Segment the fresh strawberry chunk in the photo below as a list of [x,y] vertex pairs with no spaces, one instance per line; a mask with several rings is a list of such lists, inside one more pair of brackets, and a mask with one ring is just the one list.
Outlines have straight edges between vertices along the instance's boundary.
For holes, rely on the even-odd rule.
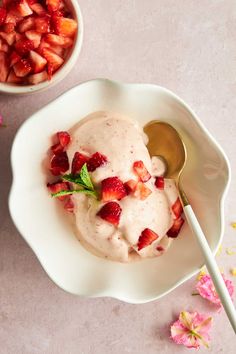
[[8,68],[7,56],[6,53],[2,52],[0,52],[0,82],[5,82],[7,78],[9,69]]
[[46,71],[43,71],[37,74],[34,74],[27,77],[27,80],[29,84],[34,84],[32,85],[38,84],[47,80],[48,80],[48,75]]
[[105,202],[113,200],[120,200],[126,196],[127,194],[126,190],[122,181],[117,177],[111,177],[104,179],[101,183],[101,187],[102,201]]
[[134,196],[142,200],[144,200],[153,192],[142,182],[138,182],[136,188],[134,192]]
[[16,42],[17,42],[21,40],[25,39],[25,38],[24,34],[19,34],[21,33],[16,32]]
[[64,209],[68,211],[69,212],[73,213],[74,209],[74,204],[70,196],[65,203],[64,205]]
[[9,33],[1,32],[0,33],[0,37],[4,39],[7,43],[7,44],[11,46],[14,42],[16,37],[16,33],[14,32]]
[[68,157],[66,152],[61,152],[60,154],[54,155],[51,161],[51,167],[50,169],[52,174],[55,175],[59,175],[65,173],[69,168],[69,162]]
[[124,183],[124,186],[126,190],[127,194],[130,194],[134,192],[136,188],[138,182],[132,179]]
[[[48,190],[49,188],[50,193],[54,194],[59,192],[64,191],[70,190],[70,187],[68,182],[57,182],[50,184],[49,182],[47,185]],[[60,196],[59,195],[58,200],[62,201],[66,200],[68,196]]]
[[85,155],[79,152],[76,152],[73,159],[72,164],[72,174],[76,174],[79,173],[82,167],[85,163],[87,163],[89,158]]
[[71,140],[71,138],[68,132],[64,131],[59,131],[61,132],[57,132],[57,135],[59,142],[63,148],[67,147],[68,143],[69,144]]
[[151,177],[150,173],[149,173],[144,164],[142,161],[135,161],[133,165],[133,167],[134,171],[139,178],[142,182],[147,182]]
[[39,3],[37,2],[31,5],[30,6],[30,7],[33,11],[34,12],[38,15],[41,16],[46,15],[46,11],[45,8]]
[[62,46],[63,48],[67,48],[72,46],[73,44],[73,40],[71,38],[67,37],[63,37],[53,34],[49,34],[45,36],[45,40],[49,43],[58,46]]
[[59,10],[60,6],[61,0],[46,0],[46,4],[49,12],[53,12]]
[[60,143],[56,143],[58,144],[53,144],[55,145],[51,146],[51,150],[53,153],[55,155],[64,151],[64,148],[62,147]]
[[4,24],[6,19],[7,13],[6,9],[1,7],[0,8],[0,26]]
[[9,51],[9,47],[7,43],[5,43],[5,41],[0,38],[0,51],[2,51],[6,53]]
[[13,51],[10,56],[9,58],[10,64],[9,66],[11,67],[15,64],[20,61],[21,57],[16,51]]
[[63,64],[64,60],[59,56],[53,52],[49,49],[47,48],[43,48],[42,53],[45,59],[47,60],[48,64],[48,73],[49,77]]
[[26,37],[33,42],[34,48],[38,48],[40,44],[42,35],[39,33],[33,30],[28,30],[30,31],[26,31],[25,34]]
[[24,39],[21,39],[15,43],[15,48],[18,53],[23,56],[24,55],[28,53],[29,51],[34,49],[34,43],[30,40],[26,38],[22,38]]
[[16,76],[20,77],[24,77],[30,73],[32,69],[31,65],[28,59],[22,59],[14,65],[13,68],[16,75]]
[[96,169],[97,168],[105,165],[107,162],[108,161],[106,156],[98,152],[97,152],[92,155],[87,164],[88,171],[91,172],[95,171]]
[[181,215],[183,211],[183,208],[180,200],[179,197],[178,197],[174,204],[172,206],[172,210],[176,218],[178,219]]
[[14,2],[11,8],[11,11],[18,16],[26,17],[27,16],[31,15],[33,12],[30,8],[26,0],[18,0]]
[[5,33],[10,33],[14,31],[15,27],[14,23],[6,23],[5,25],[4,23],[3,30]]
[[17,25],[18,22],[22,20],[22,17],[20,16],[18,16],[13,13],[11,12],[13,11],[9,11],[7,14],[6,18],[5,23],[14,23],[12,24]]
[[35,18],[35,30],[39,33],[49,33],[50,31],[50,17],[48,16],[42,16]]
[[64,56],[65,49],[62,46],[54,45],[48,43],[49,47],[50,50],[56,54],[61,57],[65,57]]
[[44,58],[40,55],[34,51],[30,51],[29,56],[29,57],[32,67],[34,73],[38,73],[42,71],[45,67],[47,63],[46,59]]
[[143,230],[139,238],[137,246],[138,246],[138,251],[139,251],[144,248],[150,245],[151,244],[159,237],[155,232],[148,228],[147,228]]
[[22,79],[21,78],[16,76],[14,70],[12,69],[9,74],[7,80],[8,83],[13,83],[18,84],[22,82]]
[[56,34],[63,36],[69,37],[73,37],[76,32],[77,28],[77,24],[75,20],[69,18],[61,17],[54,17],[53,21],[54,27]]
[[167,235],[168,237],[175,238],[177,237],[184,223],[184,219],[181,217],[177,218],[179,219],[175,219],[173,224],[171,228],[168,230]]
[[164,185],[165,181],[164,182],[164,177],[156,177],[155,182],[155,186],[159,189],[163,190],[164,189]]
[[110,223],[116,226],[119,224],[121,214],[122,210],[120,206],[117,202],[108,202],[101,208],[97,214],[100,217]]
[[35,25],[34,20],[34,18],[32,17],[27,17],[29,18],[24,18],[18,25],[18,30],[20,33],[24,33],[25,32],[33,29]]

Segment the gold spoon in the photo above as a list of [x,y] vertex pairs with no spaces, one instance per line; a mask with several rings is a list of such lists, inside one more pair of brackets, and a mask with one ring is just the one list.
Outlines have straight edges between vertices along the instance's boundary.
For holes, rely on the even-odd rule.
[[150,156],[157,156],[162,158],[166,165],[166,171],[164,177],[174,179],[179,192],[180,198],[187,221],[192,231],[195,236],[202,253],[209,273],[211,277],[223,306],[235,333],[236,333],[236,312],[232,301],[226,286],[204,234],[191,206],[182,188],[181,181],[181,177],[187,158],[187,151],[184,143],[181,137],[174,127],[167,123],[160,121],[153,121],[144,126],[144,131],[148,137],[149,140],[147,146]]

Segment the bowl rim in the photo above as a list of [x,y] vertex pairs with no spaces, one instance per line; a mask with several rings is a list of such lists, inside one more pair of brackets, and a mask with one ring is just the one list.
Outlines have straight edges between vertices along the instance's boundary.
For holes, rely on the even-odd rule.
[[6,83],[0,83],[0,94],[13,94],[17,95],[28,94],[41,91],[51,87],[65,78],[75,64],[77,59],[79,56],[82,46],[84,34],[84,23],[80,6],[77,0],[70,0],[72,6],[74,11],[75,18],[78,24],[78,30],[74,42],[71,53],[69,58],[57,72],[53,75],[51,80],[47,80],[35,85],[13,85]]
[[14,162],[13,163],[14,146],[18,135],[24,127],[37,113],[50,105],[56,104],[58,100],[74,91],[79,87],[99,83],[108,83],[117,86],[121,88],[125,86],[142,86],[153,88],[165,93],[168,96],[175,99],[179,103],[190,113],[192,117],[201,129],[203,130],[207,137],[220,152],[225,161],[227,172],[227,180],[219,202],[219,207],[221,226],[221,231],[219,239],[214,248],[214,249],[211,248],[214,257],[221,243],[222,243],[225,227],[224,204],[231,180],[231,169],[229,160],[223,149],[213,136],[203,124],[193,110],[177,95],[170,90],[162,86],[154,84],[132,83],[124,83],[104,78],[98,78],[85,81],[73,87],[69,90],[61,94],[53,100],[32,114],[20,127],[15,135],[11,150],[10,160],[12,172],[12,182],[9,194],[8,203],[10,214],[15,227],[35,254],[38,259],[41,266],[45,272],[54,283],[66,292],[77,296],[93,298],[102,297],[110,297],[131,304],[140,304],[150,302],[161,298],[171,292],[176,288],[197,274],[204,265],[203,264],[197,269],[182,278],[167,290],[160,294],[139,299],[123,295],[116,295],[109,287],[101,291],[96,291],[92,294],[87,293],[79,294],[68,289],[57,280],[55,280],[53,275],[48,272],[35,247],[31,245],[31,242],[25,237],[23,232],[21,232],[21,228],[14,219],[13,212],[13,197],[15,185]]

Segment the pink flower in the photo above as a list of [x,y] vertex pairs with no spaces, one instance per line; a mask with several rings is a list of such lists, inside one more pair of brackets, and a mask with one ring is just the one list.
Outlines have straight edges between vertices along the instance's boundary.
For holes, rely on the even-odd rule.
[[172,324],[171,329],[171,337],[175,343],[184,345],[188,348],[193,348],[198,349],[200,346],[202,344],[207,347],[210,339],[208,332],[211,326],[212,318],[194,311],[193,313],[184,311],[179,314],[179,319]]
[[[222,307],[221,302],[216,291],[210,275],[207,274],[202,276],[199,280],[196,285],[196,288],[200,295],[204,298],[215,304],[219,307]],[[231,297],[232,297],[234,291],[234,287],[232,282],[229,280],[225,279],[224,275],[222,273],[222,276],[225,282],[227,288]]]

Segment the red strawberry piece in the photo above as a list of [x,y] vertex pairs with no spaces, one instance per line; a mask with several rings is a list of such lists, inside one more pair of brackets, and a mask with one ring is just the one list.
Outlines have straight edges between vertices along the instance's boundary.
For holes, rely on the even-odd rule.
[[45,59],[47,60],[48,64],[48,73],[49,77],[63,64],[64,60],[59,56],[53,52],[49,49],[48,48],[44,48],[42,51],[42,53]]
[[50,17],[48,16],[42,16],[35,18],[35,30],[39,33],[49,33],[50,31]]
[[76,152],[73,159],[72,164],[72,174],[76,174],[79,173],[82,167],[85,163],[87,163],[89,158],[85,155],[79,152]]
[[23,56],[24,55],[28,53],[29,51],[34,49],[34,43],[30,40],[26,38],[22,38],[24,39],[21,39],[15,43],[15,48],[18,53],[19,54]]
[[92,155],[87,164],[88,171],[91,172],[95,171],[96,169],[97,168],[102,166],[106,164],[107,162],[108,161],[106,156],[101,154],[102,153],[97,152]]
[[65,203],[64,205],[64,209],[68,211],[69,212],[73,213],[74,209],[74,204],[71,198],[69,197]]
[[14,2],[11,8],[11,11],[18,16],[26,17],[27,16],[31,15],[33,13],[28,4],[26,0],[18,0]]
[[9,51],[9,47],[8,44],[6,44],[0,37],[0,51],[2,51],[6,53]]
[[34,48],[38,48],[40,44],[42,35],[39,33],[33,30],[28,30],[30,31],[26,31],[25,34],[26,37],[33,42]]
[[134,192],[136,188],[138,182],[132,179],[124,183],[124,186],[126,190],[127,194],[130,194]]
[[58,46],[62,46],[63,48],[67,48],[72,46],[73,44],[73,40],[71,38],[67,37],[63,37],[53,34],[49,34],[45,36],[45,40],[49,43]]
[[111,177],[104,179],[101,183],[101,187],[102,201],[105,202],[113,200],[120,200],[126,196],[127,194],[126,190],[122,181],[117,177]]
[[181,216],[180,218],[174,220],[174,222],[171,228],[168,230],[167,235],[168,237],[175,238],[177,237],[181,229],[184,222],[184,220]]
[[10,63],[10,67],[11,67],[19,61],[20,61],[21,57],[16,51],[13,51],[10,56],[9,59]]
[[17,32],[16,33],[16,40],[15,38],[16,42],[17,42],[26,38],[25,37],[24,35]]
[[32,68],[30,63],[29,60],[25,59],[22,59],[14,65],[13,68],[16,75],[16,76],[20,77],[24,77],[28,75],[31,72]]
[[40,55],[34,51],[30,51],[29,55],[29,59],[31,63],[32,68],[34,73],[38,73],[42,71],[45,67],[47,63],[46,59],[44,58]]
[[57,135],[59,142],[64,149],[70,142],[71,140],[71,138],[68,132],[64,131],[61,131],[57,133]]
[[34,12],[38,15],[41,16],[46,15],[46,11],[45,8],[39,3],[37,2],[31,5],[30,6],[30,7],[33,11]]
[[[49,182],[47,185],[48,190],[49,188],[50,193],[54,194],[59,192],[64,191],[70,190],[70,187],[68,182],[57,182],[50,184]],[[62,201],[68,198],[67,194],[66,196],[61,196],[57,197],[58,199],[58,200]]]
[[15,26],[20,20],[21,22],[22,18],[21,16],[16,16],[16,15],[11,12],[13,11],[9,11],[7,14],[7,16],[5,22],[6,23],[13,23]]
[[134,172],[135,172],[138,177],[139,177],[142,182],[147,182],[151,177],[150,173],[149,173],[144,164],[142,161],[135,161],[133,165]]
[[60,154],[54,155],[51,161],[51,167],[50,169],[52,174],[55,175],[59,175],[65,173],[69,168],[69,164],[68,157],[66,152],[61,152]]
[[27,77],[27,80],[29,84],[34,84],[32,85],[38,84],[47,80],[48,80],[48,75],[46,71],[43,71],[37,74],[34,74]]
[[148,246],[153,242],[159,237],[155,232],[148,228],[147,228],[143,230],[139,238],[137,246],[138,246],[138,251],[139,251],[144,248]]
[[6,9],[1,7],[0,8],[0,26],[4,24],[6,19],[7,13]]
[[153,192],[142,182],[138,182],[134,193],[134,196],[142,200],[144,200]]
[[7,57],[6,53],[2,52],[0,52],[0,82],[5,82],[7,78],[9,69],[8,66]]
[[32,17],[27,17],[29,18],[24,18],[18,25],[18,31],[21,33],[25,32],[29,30],[32,30],[33,29],[35,25],[34,22],[34,18]]
[[76,32],[77,28],[77,24],[75,20],[69,18],[61,17],[54,17],[53,20],[54,27],[56,34],[63,36],[69,37],[73,37]]
[[55,155],[64,151],[64,148],[62,147],[60,143],[56,143],[58,144],[53,144],[55,145],[51,146],[51,150],[53,153]]
[[14,42],[16,37],[16,33],[14,32],[9,33],[1,32],[0,33],[0,37],[4,39],[7,43],[7,44],[11,46]]
[[117,202],[108,202],[101,208],[97,214],[100,217],[110,223],[116,226],[119,224],[121,214],[122,210],[120,206]]
[[17,84],[22,82],[22,79],[16,76],[14,70],[12,69],[9,74],[7,80],[8,83],[13,83]]
[[159,189],[163,190],[164,189],[164,185],[165,181],[164,182],[164,177],[156,177],[155,182],[155,186]]
[[181,203],[179,197],[178,197],[174,204],[172,206],[172,210],[176,218],[178,219],[181,215],[183,211],[183,208]]
[[61,0],[46,0],[46,4],[49,12],[53,12],[59,10],[60,6]]
[[62,46],[54,45],[48,43],[50,50],[56,54],[61,57],[64,57],[64,52],[65,50]]
[[14,31],[15,27],[14,23],[6,23],[3,27],[3,31],[6,33],[10,33]]

